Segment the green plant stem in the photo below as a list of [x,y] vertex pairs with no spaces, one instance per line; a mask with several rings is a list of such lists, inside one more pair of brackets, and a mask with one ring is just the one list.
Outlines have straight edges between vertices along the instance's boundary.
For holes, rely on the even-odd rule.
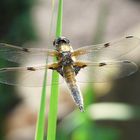
[[56,37],[58,37],[62,36],[62,28],[63,14],[63,0],[59,0],[58,14],[57,21],[56,35]]
[[[56,130],[57,115],[58,103],[58,96],[59,86],[57,85],[52,85],[51,90],[50,105],[50,107],[48,119],[48,127],[47,140],[55,140]],[[57,80],[59,80],[59,76],[57,72],[54,71],[52,75],[52,76],[56,78],[55,80],[53,77],[52,82],[53,82]]]
[[[56,84],[52,84],[59,81],[59,74],[55,71],[53,71],[52,76],[51,94],[50,99],[50,106],[48,120],[48,127],[47,140],[55,140],[56,134],[56,126],[57,118],[58,102],[58,96],[59,86]],[[63,0],[59,0],[58,14],[57,18],[56,37],[60,37],[62,34],[62,24],[63,8]],[[54,61],[56,61],[56,58],[54,58]]]
[[37,123],[36,132],[35,140],[43,140],[44,136],[44,129],[45,119],[46,105],[46,87],[47,73],[47,68],[45,71],[43,84],[42,91],[41,99],[40,106],[40,110],[39,111]]

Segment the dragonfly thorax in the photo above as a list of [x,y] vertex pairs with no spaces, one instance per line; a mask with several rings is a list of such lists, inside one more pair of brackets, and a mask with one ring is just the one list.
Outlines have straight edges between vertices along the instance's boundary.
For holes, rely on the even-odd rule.
[[61,53],[61,62],[62,66],[66,66],[72,64],[73,62],[72,58],[71,57],[71,52],[69,51],[65,51]]

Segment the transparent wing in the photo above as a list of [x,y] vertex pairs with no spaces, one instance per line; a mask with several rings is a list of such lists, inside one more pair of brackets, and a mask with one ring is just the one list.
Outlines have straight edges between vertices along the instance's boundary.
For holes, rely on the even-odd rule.
[[83,47],[76,50],[72,53],[72,56],[76,56],[74,57],[78,60],[97,61],[95,62],[100,61],[101,61],[113,59],[121,56],[127,53],[140,45],[140,39],[136,37],[131,36],[127,36],[127,37],[117,40],[113,42],[103,43],[105,44],[94,45]]
[[0,57],[1,57],[9,61],[20,63],[24,63],[29,62],[27,61],[34,62],[39,61],[43,63],[41,64],[45,64],[46,63],[46,59],[49,57],[51,59],[54,57],[52,56],[57,56],[57,51],[49,49],[43,48],[24,48],[8,44],[2,43],[0,43]]
[[[5,68],[1,68],[0,71],[0,83],[2,83],[10,85],[15,85],[29,87],[38,87],[43,85],[43,81],[45,72],[45,68],[47,67],[45,64],[44,66],[22,67],[17,67]],[[52,70],[49,70],[48,68],[47,73],[47,85],[51,85],[52,74]],[[52,84],[58,84],[63,82],[63,80],[60,75],[59,81],[56,81]]]
[[100,63],[85,62],[87,65],[88,66],[84,68],[80,70],[80,71],[76,77],[77,81],[80,82],[84,83],[85,82],[89,83],[96,82],[98,83],[103,82],[107,82],[117,79],[127,76],[131,75],[132,74],[137,71],[138,68],[136,64],[132,62],[125,60],[127,61],[120,61],[100,62]]

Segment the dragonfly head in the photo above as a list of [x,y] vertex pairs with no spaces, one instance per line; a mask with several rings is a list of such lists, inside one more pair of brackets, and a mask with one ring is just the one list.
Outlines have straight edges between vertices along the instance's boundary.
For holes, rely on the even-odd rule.
[[55,39],[53,43],[53,44],[56,48],[57,49],[58,49],[60,45],[64,44],[69,45],[70,43],[70,41],[65,37],[59,37]]

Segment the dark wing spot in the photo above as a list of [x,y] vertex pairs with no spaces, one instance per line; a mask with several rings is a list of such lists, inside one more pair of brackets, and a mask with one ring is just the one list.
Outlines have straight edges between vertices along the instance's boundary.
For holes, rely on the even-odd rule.
[[110,43],[106,43],[105,45],[104,43],[104,47],[109,47],[110,45]]
[[99,67],[104,66],[107,64],[103,62],[101,62],[100,64],[99,62]]
[[55,70],[55,68],[53,67],[49,67],[49,69]]
[[132,63],[130,61],[126,60],[124,60],[123,63]]
[[133,38],[133,36],[128,36],[125,38]]
[[33,67],[27,67],[27,70],[33,71],[37,70]]
[[87,67],[87,65],[85,64],[82,65],[78,67],[83,68]]
[[21,49],[25,52],[29,52],[30,51],[26,48]]

